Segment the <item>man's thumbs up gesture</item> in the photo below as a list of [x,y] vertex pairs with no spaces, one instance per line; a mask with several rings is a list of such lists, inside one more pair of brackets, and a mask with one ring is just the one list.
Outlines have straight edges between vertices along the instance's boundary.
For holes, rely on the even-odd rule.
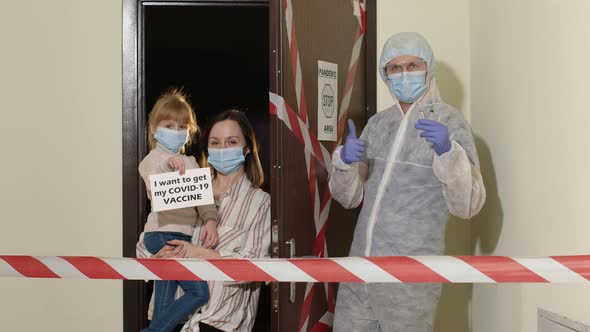
[[349,131],[349,135],[347,136],[346,141],[340,153],[340,158],[345,164],[349,164],[360,161],[364,148],[364,142],[360,140],[356,137],[356,130],[355,125],[352,119],[349,119],[348,122]]

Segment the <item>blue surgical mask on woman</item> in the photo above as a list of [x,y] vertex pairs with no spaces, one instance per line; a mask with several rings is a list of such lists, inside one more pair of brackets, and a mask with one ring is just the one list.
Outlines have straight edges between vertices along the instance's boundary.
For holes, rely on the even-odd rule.
[[188,137],[188,130],[174,130],[163,127],[158,127],[154,135],[154,139],[160,144],[169,150],[175,153],[178,153],[180,149],[184,146],[187,141]]
[[220,149],[208,148],[208,157],[207,162],[212,166],[220,173],[226,175],[233,173],[239,169],[243,165],[245,161],[245,157],[243,153],[243,147],[237,147],[233,148],[226,148]]
[[420,98],[426,89],[426,71],[421,71],[409,72],[405,71],[401,73],[390,74],[388,75],[390,88],[398,100],[405,103],[414,103]]

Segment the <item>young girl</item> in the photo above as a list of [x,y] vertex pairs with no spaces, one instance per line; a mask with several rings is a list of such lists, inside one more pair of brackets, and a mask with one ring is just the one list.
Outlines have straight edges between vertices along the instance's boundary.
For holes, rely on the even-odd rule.
[[[149,180],[150,175],[169,172],[177,170],[183,175],[185,170],[199,167],[194,157],[188,157],[184,155],[184,147],[197,130],[197,126],[192,108],[181,92],[174,90],[164,94],[158,99],[149,116],[149,137],[148,141],[151,151],[142,161],[139,166],[139,172],[145,183],[148,198],[151,198]],[[151,254],[155,254],[173,240],[182,240],[190,242],[196,226],[202,228],[200,239],[203,246],[210,248],[214,247],[218,244],[217,221],[217,214],[215,205],[207,205],[194,208],[183,208],[158,212],[151,212],[148,216],[144,229],[144,239],[146,248]],[[150,326],[144,332],[157,332],[171,331],[180,323],[208,301],[209,297],[208,284],[204,281],[155,281],[154,302],[154,309]],[[179,284],[183,290],[185,294],[175,301],[175,294]],[[196,225],[197,220],[205,221],[203,225]]]

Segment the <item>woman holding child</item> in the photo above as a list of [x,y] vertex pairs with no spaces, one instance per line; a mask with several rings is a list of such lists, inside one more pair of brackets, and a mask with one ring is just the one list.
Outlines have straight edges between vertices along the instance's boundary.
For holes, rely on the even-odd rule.
[[[260,189],[264,177],[258,154],[258,147],[252,127],[243,112],[228,110],[218,115],[211,124],[204,137],[207,143],[203,153],[202,167],[211,167],[213,171],[212,187],[217,211],[217,220],[218,246],[209,249],[201,239],[207,240],[207,236],[203,237],[201,232],[211,233],[206,227],[207,223],[197,213],[197,221],[191,242],[180,240],[172,240],[153,256],[145,249],[143,232],[137,246],[138,257],[170,258],[262,258],[268,254],[270,245],[270,196]],[[231,331],[251,331],[255,320],[261,283],[255,282],[229,282],[213,281],[209,283],[209,301],[190,316],[182,329],[183,332]],[[183,163],[176,163],[170,166],[175,169],[185,169]]]

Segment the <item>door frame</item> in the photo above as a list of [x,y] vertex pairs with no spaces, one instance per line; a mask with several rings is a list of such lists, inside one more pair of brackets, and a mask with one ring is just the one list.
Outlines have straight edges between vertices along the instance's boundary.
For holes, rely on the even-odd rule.
[[[122,115],[123,124],[122,128],[123,192],[123,257],[135,257],[135,246],[147,215],[145,200],[146,195],[143,183],[136,169],[146,153],[145,123],[144,68],[140,67],[145,63],[143,48],[143,7],[150,6],[229,6],[235,7],[252,6],[264,6],[269,7],[269,63],[270,69],[269,86],[271,90],[277,89],[277,76],[271,74],[277,72],[279,58],[273,56],[272,49],[276,49],[277,42],[276,31],[279,25],[276,6],[277,2],[266,0],[186,0],[182,1],[160,0],[155,1],[139,0],[123,0],[122,76],[123,80],[122,89],[123,104]],[[141,327],[147,325],[147,287],[143,281],[123,281],[123,331],[139,331]],[[275,158],[271,152],[271,161]]]
[[[143,43],[143,7],[148,5],[179,6],[267,6],[269,10],[269,88],[271,92],[281,95],[282,91],[281,80],[282,65],[281,60],[281,30],[283,23],[282,0],[159,0],[155,1],[141,0],[123,0],[122,75],[122,166],[123,233],[122,244],[124,257],[135,257],[135,246],[147,215],[145,200],[146,195],[143,183],[137,171],[137,167],[146,153],[145,123],[144,70],[141,66],[144,62]],[[365,113],[367,118],[376,113],[376,80],[377,76],[376,55],[376,0],[365,0],[367,4],[365,41],[363,46],[365,50],[366,58],[364,70],[366,81],[365,90],[366,106]],[[148,294],[144,281],[123,281],[123,331],[138,331],[147,324],[147,304]],[[270,173],[271,215],[273,230],[278,228],[281,220],[278,170],[272,169]],[[270,152],[270,165],[280,164],[281,157],[280,144],[280,124],[277,118],[270,120],[270,139],[278,143]],[[271,288],[272,299],[271,308],[271,331],[278,332],[278,284],[274,283]],[[278,257],[278,242],[273,240],[272,257]]]

